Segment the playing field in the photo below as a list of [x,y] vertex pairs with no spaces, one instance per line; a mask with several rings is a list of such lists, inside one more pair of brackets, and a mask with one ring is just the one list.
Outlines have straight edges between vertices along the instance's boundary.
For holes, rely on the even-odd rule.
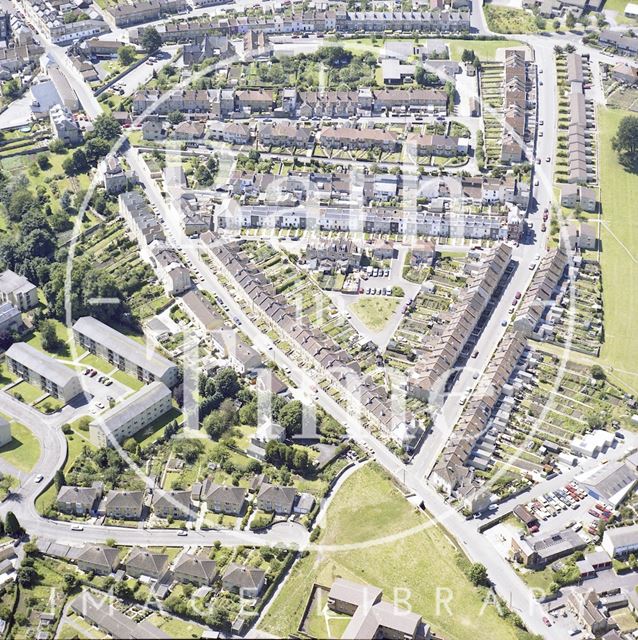
[[[411,506],[378,466],[370,463],[347,479],[330,505],[324,531],[317,543],[324,545],[361,543],[343,550],[313,551],[299,561],[259,627],[278,637],[285,637],[297,631],[314,582],[329,587],[337,576],[375,585],[383,589],[385,598],[391,602],[395,593],[405,596],[410,607],[430,623],[438,636],[451,640],[474,640],[479,637],[494,640],[518,638],[514,627],[499,617],[493,607],[487,607],[481,616],[482,593],[471,585],[459,565],[459,551],[439,526],[418,527],[429,521],[423,513]],[[452,595],[449,612],[443,607],[437,607],[437,595],[448,589]],[[314,630],[321,626],[321,612],[313,612],[307,621]],[[345,628],[342,621],[331,621],[335,628]],[[388,539],[384,537],[402,533],[406,535]]]
[[638,175],[629,173],[619,164],[616,154],[611,145],[611,141],[623,116],[631,114],[620,110],[599,109],[600,142],[600,162],[602,201],[602,255],[605,340],[601,353],[602,364],[613,369],[610,373],[613,378],[618,378],[626,385],[638,393],[638,341],[635,336],[638,323],[638,220],[635,213],[635,202],[638,197]]

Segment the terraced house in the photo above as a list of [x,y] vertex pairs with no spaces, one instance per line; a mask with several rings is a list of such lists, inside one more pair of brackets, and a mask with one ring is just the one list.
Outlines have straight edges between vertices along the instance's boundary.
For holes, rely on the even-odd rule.
[[73,326],[74,338],[80,345],[91,353],[98,356],[141,381],[148,383],[160,381],[170,388],[174,387],[178,381],[178,367],[170,361],[98,320],[90,316],[86,316],[77,320]]

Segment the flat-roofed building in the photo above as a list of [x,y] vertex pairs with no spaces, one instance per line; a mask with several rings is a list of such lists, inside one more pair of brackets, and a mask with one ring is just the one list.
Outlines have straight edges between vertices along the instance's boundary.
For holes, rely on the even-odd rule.
[[632,525],[611,529],[607,529],[604,533],[602,543],[602,547],[612,558],[617,557],[623,557],[638,551],[638,525]]
[[74,336],[80,345],[92,353],[101,357],[120,369],[147,383],[160,381],[170,388],[174,387],[178,381],[178,369],[175,364],[151,350],[96,319],[90,316],[86,316],[77,320],[73,326]]
[[15,343],[6,352],[6,362],[10,372],[52,396],[61,400],[67,402],[82,392],[81,382],[78,376],[71,368],[25,343]]
[[113,446],[113,439],[119,443],[132,436],[172,409],[172,395],[170,389],[160,381],[156,381],[144,387],[134,394],[115,406],[97,419],[90,426],[89,431],[91,442],[99,447]]
[[39,302],[37,294],[37,287],[30,282],[23,276],[19,275],[12,271],[6,270],[0,274],[0,302],[9,302],[21,311],[25,312],[37,306]]

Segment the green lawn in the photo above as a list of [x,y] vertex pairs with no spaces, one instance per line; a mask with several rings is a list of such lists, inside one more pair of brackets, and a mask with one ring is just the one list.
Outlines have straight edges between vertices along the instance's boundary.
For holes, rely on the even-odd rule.
[[200,638],[203,632],[202,627],[177,618],[171,617],[157,613],[154,613],[146,619],[148,622],[159,628],[173,638],[179,639],[196,638]]
[[93,354],[87,354],[79,363],[85,368],[89,367],[95,369],[100,372],[104,374],[109,374],[116,367],[99,357]]
[[614,368],[610,374],[638,393],[638,342],[636,338],[638,311],[638,264],[635,257],[638,253],[638,224],[632,199],[638,195],[638,175],[629,173],[619,164],[616,154],[611,145],[611,141],[623,116],[631,114],[626,112],[601,108],[599,112],[600,148],[600,172],[603,212],[601,265],[603,273],[603,295],[605,318],[605,340],[601,352],[602,364]]
[[464,49],[469,49],[474,50],[479,59],[483,61],[488,61],[495,60],[498,49],[512,47],[521,47],[523,43],[516,40],[488,40],[484,41],[474,40],[448,40],[447,43],[450,49],[450,55],[453,60],[460,61]]
[[400,301],[396,298],[392,297],[378,296],[361,296],[350,308],[369,329],[374,331],[378,331],[382,329],[390,319],[394,313]]
[[27,404],[31,405],[39,398],[46,394],[45,392],[25,381],[23,381],[10,389],[9,393],[15,397],[20,396],[21,400]]
[[38,440],[31,432],[28,428],[21,424],[10,420],[8,416],[2,416],[10,422],[12,439],[11,441],[0,449],[0,456],[19,470],[29,472],[37,462],[40,456],[40,445]]
[[151,444],[163,436],[166,426],[175,419],[179,423],[183,422],[183,416],[177,408],[174,408],[161,417],[136,434],[132,437],[143,447]]
[[[292,573],[261,622],[260,628],[278,637],[285,637],[297,631],[313,582],[329,587],[338,576],[375,585],[383,589],[385,598],[391,600],[395,589],[407,590],[409,606],[432,625],[434,632],[447,640],[466,640],[478,638],[476,621],[480,617],[481,638],[493,640],[517,639],[515,628],[499,617],[495,609],[489,605],[482,614],[482,593],[471,585],[459,566],[460,552],[439,526],[414,529],[428,522],[426,515],[411,506],[376,464],[369,464],[352,475],[344,484],[328,509],[327,522],[318,543],[327,545],[361,543],[358,547],[334,551],[311,552],[296,564]],[[454,597],[450,605],[451,615],[442,606],[437,613],[436,602],[437,587],[450,589]],[[402,532],[406,532],[405,537],[375,544],[367,543]]]
[[[50,322],[54,325],[58,339],[60,342],[60,347],[55,351],[47,351],[42,346],[40,333],[36,331],[33,336],[26,342],[35,348],[57,359],[70,360],[73,356],[71,349],[69,345],[72,339],[72,332],[66,325],[56,320],[52,319]],[[77,350],[75,354],[79,357],[85,350],[77,344]]]
[[509,34],[534,33],[538,31],[536,24],[534,15],[529,11],[522,9],[490,5],[486,4],[484,7],[485,16],[489,28],[496,33]]
[[15,376],[8,371],[6,364],[3,360],[0,364],[0,387],[3,387],[15,381]]
[[135,391],[141,390],[145,383],[132,376],[120,370],[119,370],[114,373],[112,377],[119,382],[127,386]]

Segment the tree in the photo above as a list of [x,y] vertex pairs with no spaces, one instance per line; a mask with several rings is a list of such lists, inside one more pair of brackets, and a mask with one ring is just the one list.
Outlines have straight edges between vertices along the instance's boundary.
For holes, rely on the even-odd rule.
[[132,64],[135,60],[135,48],[131,45],[124,45],[119,48],[117,52],[119,61],[123,67],[127,67]]
[[157,52],[162,47],[162,39],[156,28],[152,27],[147,27],[142,31],[141,42],[142,47],[150,54]]
[[93,124],[93,129],[91,137],[96,138],[101,138],[107,141],[113,141],[121,135],[122,128],[119,122],[112,116],[108,114],[102,114],[96,118]]
[[85,147],[86,156],[88,161],[92,166],[96,166],[100,159],[107,155],[110,151],[111,145],[106,139],[99,137],[95,137],[87,140]]
[[14,99],[20,96],[22,92],[22,88],[19,82],[16,78],[11,78],[11,79],[2,84],[2,95],[8,98]]
[[37,574],[33,566],[25,566],[24,563],[19,568],[16,574],[16,578],[18,583],[22,586],[26,587],[30,587],[33,583],[37,575]]
[[44,171],[50,168],[51,164],[48,157],[45,153],[37,154],[36,161],[40,169]]
[[45,351],[54,352],[60,347],[60,341],[58,337],[54,323],[50,320],[44,320],[40,322],[38,329],[40,333],[41,343],[42,347]]
[[223,416],[220,411],[216,410],[206,417],[203,422],[203,428],[211,438],[215,440],[219,439],[228,428]]
[[286,405],[279,413],[279,422],[281,426],[285,428],[288,437],[301,433],[302,429],[303,411],[303,406],[300,400],[293,400]]
[[462,53],[462,58],[461,58],[463,62],[473,62],[476,56],[474,50],[468,49],[464,49]]
[[490,583],[489,580],[486,567],[480,563],[473,563],[469,569],[468,576],[471,582],[476,586],[489,586]]
[[118,598],[124,600],[131,600],[133,597],[133,591],[129,585],[125,582],[117,582],[113,587],[113,595]]
[[8,511],[5,518],[5,531],[7,535],[13,537],[17,537],[21,535],[23,531],[22,527],[19,523],[17,518],[12,511]]
[[184,120],[184,115],[178,110],[173,110],[168,114],[167,118],[170,124],[174,126],[180,123]]
[[627,116],[622,118],[618,127],[616,134],[612,140],[612,146],[619,155],[623,163],[635,164],[638,160],[638,116]]
[[77,587],[79,583],[77,576],[71,573],[65,573],[63,576],[63,589],[64,593],[68,594],[73,592]]
[[57,491],[58,491],[66,484],[66,480],[63,472],[60,468],[55,474],[54,479],[54,483]]
[[606,378],[605,373],[603,369],[600,365],[595,364],[594,366],[593,364],[590,371],[593,378],[597,380],[603,380]]
[[217,391],[225,398],[233,397],[238,393],[240,386],[236,372],[231,367],[225,367],[218,371],[214,378]]
[[571,11],[568,11],[565,17],[565,23],[568,29],[572,29],[575,27],[576,23],[575,17]]

